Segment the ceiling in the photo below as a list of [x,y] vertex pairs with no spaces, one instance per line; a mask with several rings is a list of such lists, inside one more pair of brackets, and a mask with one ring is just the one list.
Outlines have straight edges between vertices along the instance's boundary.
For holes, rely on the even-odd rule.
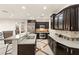
[[56,13],[63,8],[69,5],[67,4],[0,4],[0,18],[13,18],[26,19],[38,19],[49,18],[51,14]]

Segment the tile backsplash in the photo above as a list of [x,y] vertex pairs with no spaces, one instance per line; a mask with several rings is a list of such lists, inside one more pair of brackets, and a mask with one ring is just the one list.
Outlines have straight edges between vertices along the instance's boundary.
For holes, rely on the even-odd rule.
[[69,31],[57,30],[49,30],[50,34],[52,35],[56,33],[63,35],[70,38],[79,38],[79,31]]

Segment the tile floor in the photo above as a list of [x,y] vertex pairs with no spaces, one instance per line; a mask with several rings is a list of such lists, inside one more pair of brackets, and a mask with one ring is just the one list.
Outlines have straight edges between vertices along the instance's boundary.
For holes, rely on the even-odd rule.
[[48,40],[46,39],[37,39],[37,42],[36,47],[37,45],[36,51],[36,55],[54,55],[48,44]]
[[[46,39],[37,39],[36,48],[36,54],[34,55],[54,55],[50,48],[48,44],[48,40]],[[4,45],[4,42],[2,46],[2,41],[0,44],[0,55],[5,55],[6,50],[7,46],[8,45]],[[13,51],[12,46],[10,43],[9,48],[7,51],[6,55],[12,55],[12,49]]]

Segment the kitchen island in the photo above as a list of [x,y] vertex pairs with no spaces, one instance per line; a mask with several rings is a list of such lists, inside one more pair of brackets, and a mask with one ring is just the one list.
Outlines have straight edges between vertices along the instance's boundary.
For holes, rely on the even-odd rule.
[[19,35],[21,36],[17,35],[14,39],[14,37],[10,37],[5,40],[12,40],[12,50],[13,48],[12,54],[15,55],[34,55],[35,54],[36,44],[36,34],[30,34],[28,35],[24,34]]

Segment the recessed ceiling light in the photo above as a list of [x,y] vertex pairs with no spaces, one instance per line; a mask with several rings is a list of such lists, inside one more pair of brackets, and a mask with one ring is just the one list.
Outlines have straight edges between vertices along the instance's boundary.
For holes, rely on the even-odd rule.
[[45,10],[48,8],[45,6],[42,8]]
[[23,7],[21,8],[25,10],[27,8],[25,6],[21,6]]

